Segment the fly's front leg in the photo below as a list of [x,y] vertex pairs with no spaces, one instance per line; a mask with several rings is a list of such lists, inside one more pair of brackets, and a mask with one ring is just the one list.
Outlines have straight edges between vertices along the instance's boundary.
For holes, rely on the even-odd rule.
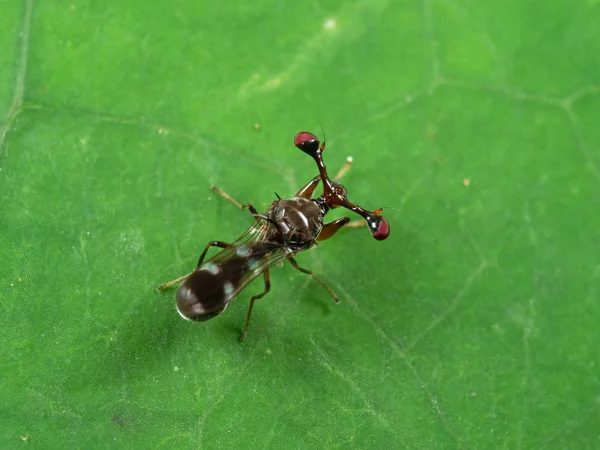
[[339,300],[332,290],[311,271],[307,269],[301,268],[292,256],[288,256],[288,260],[296,270],[298,270],[305,274],[309,275],[323,287],[330,295],[333,299],[335,303],[339,303]]
[[343,217],[332,222],[325,224],[322,229],[318,237],[317,236],[317,241],[325,240],[333,236],[337,231],[350,222],[350,217]]
[[321,180],[321,176],[317,175],[296,193],[296,197],[300,197],[304,198],[311,199],[314,192],[318,184]]
[[[296,197],[301,197],[311,199],[314,192],[318,184],[321,180],[321,176],[317,175],[296,193]],[[334,178],[334,181],[338,181],[348,172],[352,165],[353,161],[353,157],[347,157],[346,161],[344,165],[338,172]]]
[[255,300],[257,300],[261,298],[269,292],[270,292],[270,275],[268,266],[263,273],[264,279],[264,291],[260,294],[252,296],[250,302],[246,320],[240,339],[243,342],[246,338],[247,331],[249,324],[252,311]]

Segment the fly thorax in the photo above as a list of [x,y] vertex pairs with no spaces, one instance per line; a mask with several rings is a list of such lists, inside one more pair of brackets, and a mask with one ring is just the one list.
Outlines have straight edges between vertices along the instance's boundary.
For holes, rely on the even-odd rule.
[[288,200],[283,200],[278,203],[274,212],[274,218],[278,225],[279,230],[282,234],[286,243],[297,249],[309,248],[315,241],[322,228],[323,218],[323,212],[319,205],[308,199],[298,197]]

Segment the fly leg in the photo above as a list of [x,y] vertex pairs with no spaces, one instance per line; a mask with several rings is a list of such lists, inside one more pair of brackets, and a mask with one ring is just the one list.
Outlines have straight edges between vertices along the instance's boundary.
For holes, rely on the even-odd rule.
[[[341,228],[346,225],[350,222],[350,217],[343,217],[332,222],[325,224],[316,240],[320,241],[325,240],[331,237]],[[357,222],[363,222],[362,220]]]
[[248,209],[254,218],[259,222],[261,222],[257,216],[259,215],[256,209],[249,203],[242,204],[216,186],[212,184],[211,188],[214,192],[232,203],[240,209],[244,209],[244,208]]
[[200,267],[209,249],[209,248],[214,247],[225,249],[231,247],[231,244],[221,241],[209,241],[206,246],[200,257],[197,266],[198,269]]
[[[249,209],[254,215],[257,211],[249,204],[242,205],[233,198],[223,191],[217,187],[213,185],[211,188],[212,190],[224,198],[231,202],[239,208],[242,209],[245,207]],[[200,267],[204,259],[209,248],[214,247],[222,248],[224,249],[228,248],[232,245],[226,242],[218,241],[210,241],[206,246],[199,259],[197,267]],[[192,272],[176,279],[160,285],[157,289],[159,291],[179,283],[186,279]]]
[[339,303],[339,300],[332,290],[311,271],[307,269],[301,268],[292,256],[288,256],[288,260],[296,270],[298,270],[305,274],[309,275],[323,287],[330,295],[333,299],[335,303]]
[[183,276],[169,282],[162,284],[156,288],[158,290],[156,291],[161,291],[164,289],[179,283],[186,279],[187,277],[193,273],[194,272],[191,272]]
[[351,166],[352,168],[353,158],[350,156],[346,158],[346,161],[344,165],[340,169],[334,178],[334,181],[338,181],[350,170]]
[[216,186],[212,184],[211,189],[212,190],[219,195],[232,203],[237,207],[240,209],[244,209],[243,208],[242,204]]
[[318,184],[321,180],[321,176],[317,175],[296,193],[296,197],[300,197],[304,198],[311,199],[314,192]]
[[[206,246],[199,259],[198,263],[197,268],[200,267],[205,257],[208,250],[212,247],[216,247],[225,249],[230,247],[232,245],[226,242],[218,241],[210,241]],[[163,284],[156,288],[158,292],[168,287],[172,286],[181,282],[194,272],[189,273],[176,279]]]
[[264,290],[262,293],[254,295],[251,297],[246,319],[245,323],[240,340],[244,341],[246,338],[247,331],[249,324],[252,311],[255,300],[259,299],[266,295],[270,290],[270,275],[268,267],[263,271],[264,281]]
[[[309,199],[311,198],[318,184],[321,180],[321,176],[317,175],[296,193],[296,197],[301,197]],[[340,180],[348,171],[351,168],[353,160],[352,157],[347,157],[346,161],[344,165],[335,176],[334,181]]]

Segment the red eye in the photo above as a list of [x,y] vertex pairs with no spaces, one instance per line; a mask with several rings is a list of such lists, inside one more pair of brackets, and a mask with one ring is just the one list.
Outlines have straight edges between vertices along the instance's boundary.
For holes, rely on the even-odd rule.
[[294,141],[295,146],[306,153],[312,156],[318,149],[320,144],[317,137],[311,133],[307,132],[300,132],[295,136]]
[[382,219],[373,235],[373,237],[377,240],[384,240],[389,236],[390,230],[389,222],[383,217],[380,218]]
[[378,215],[369,215],[366,219],[369,229],[376,240],[384,240],[388,237],[390,232],[390,228],[389,223],[385,217]]

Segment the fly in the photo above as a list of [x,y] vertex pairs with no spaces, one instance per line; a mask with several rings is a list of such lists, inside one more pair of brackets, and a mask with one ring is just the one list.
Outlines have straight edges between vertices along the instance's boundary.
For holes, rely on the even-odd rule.
[[[264,281],[264,291],[251,297],[241,340],[245,340],[254,302],[270,292],[270,267],[286,260],[296,269],[310,276],[326,290],[335,302],[340,302],[332,290],[310,270],[300,267],[294,258],[296,254],[312,247],[319,241],[330,238],[343,226],[353,227],[366,225],[376,240],[386,240],[390,231],[389,222],[381,215],[383,208],[372,211],[366,210],[348,200],[346,188],[338,182],[342,175],[350,168],[352,161],[350,157],[334,179],[329,178],[322,157],[326,142],[320,143],[316,136],[308,132],[299,132],[294,139],[295,146],[313,158],[320,173],[302,187],[291,200],[278,197],[262,215],[249,202],[243,205],[216,187],[211,187],[215,192],[242,208],[248,209],[256,222],[233,243],[210,240],[200,256],[197,267],[192,273],[157,287],[159,291],[183,281],[176,294],[177,310],[185,320],[206,321],[223,312],[231,301],[252,281],[262,274]],[[324,224],[326,212],[338,207],[344,207],[362,216],[364,220],[351,222],[348,216]],[[208,250],[214,246],[223,250],[205,261]],[[321,197],[313,198],[313,194],[320,181],[324,185]]]

